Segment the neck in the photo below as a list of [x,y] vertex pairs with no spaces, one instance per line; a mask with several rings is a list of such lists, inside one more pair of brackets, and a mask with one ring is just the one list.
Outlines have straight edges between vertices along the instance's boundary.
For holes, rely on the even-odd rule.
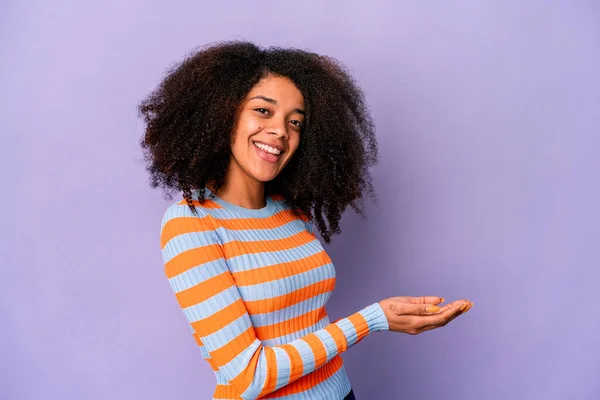
[[225,183],[218,193],[214,191],[212,185],[207,184],[207,187],[220,198],[232,204],[249,209],[260,209],[266,207],[265,192],[265,187],[264,183],[251,178],[244,173],[237,173],[231,164],[225,176]]

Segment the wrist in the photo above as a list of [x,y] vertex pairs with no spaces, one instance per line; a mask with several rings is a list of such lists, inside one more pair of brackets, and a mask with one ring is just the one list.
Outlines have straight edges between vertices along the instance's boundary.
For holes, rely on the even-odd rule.
[[379,331],[389,330],[389,323],[384,311],[383,305],[379,301],[369,306],[364,309],[362,313],[366,320],[369,326],[370,331],[376,332]]

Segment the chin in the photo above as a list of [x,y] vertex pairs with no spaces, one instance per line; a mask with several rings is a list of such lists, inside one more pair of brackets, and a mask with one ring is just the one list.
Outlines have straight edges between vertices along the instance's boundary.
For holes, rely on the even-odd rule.
[[275,172],[273,171],[269,171],[269,172],[262,170],[264,171],[253,171],[255,172],[251,175],[257,180],[264,183],[267,182],[274,180],[279,174],[280,171]]
[[263,183],[265,183],[269,182],[273,180],[277,177],[277,175],[273,176],[268,176],[254,175],[254,178],[259,181]]
[[277,171],[266,169],[257,168],[253,168],[249,170],[248,171],[250,176],[251,176],[256,180],[265,183],[273,180],[279,175],[281,171]]

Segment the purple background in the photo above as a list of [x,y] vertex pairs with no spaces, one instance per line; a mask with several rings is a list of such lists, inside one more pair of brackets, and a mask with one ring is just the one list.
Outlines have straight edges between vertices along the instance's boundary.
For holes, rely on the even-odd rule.
[[415,336],[387,332],[370,337],[343,355],[358,399],[600,399],[600,312],[597,308],[600,252],[600,6],[594,1],[454,1],[450,2],[346,1],[256,2],[10,1],[0,4],[1,83],[0,104],[3,221],[0,286],[0,399],[207,399],[216,384],[211,369],[201,357],[164,276],[159,243],[159,222],[169,201],[149,187],[137,143],[143,129],[134,107],[159,81],[167,68],[195,46],[223,39],[250,39],[262,45],[294,46],[333,56],[345,63],[363,87],[377,125],[381,151],[381,163],[373,170],[379,205],[368,203],[366,220],[347,212],[342,233],[328,249],[338,270],[338,283],[328,309],[332,319],[346,316],[382,298],[400,295],[435,295],[473,300],[473,310],[444,328]]

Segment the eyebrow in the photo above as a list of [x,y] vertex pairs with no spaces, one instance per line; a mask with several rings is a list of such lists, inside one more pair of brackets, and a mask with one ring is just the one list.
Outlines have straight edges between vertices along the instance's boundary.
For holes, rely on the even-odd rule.
[[[277,100],[261,95],[257,95],[247,100],[260,99],[275,105],[277,104]],[[305,111],[301,109],[297,108],[293,110],[294,111],[303,115],[305,115]]]

